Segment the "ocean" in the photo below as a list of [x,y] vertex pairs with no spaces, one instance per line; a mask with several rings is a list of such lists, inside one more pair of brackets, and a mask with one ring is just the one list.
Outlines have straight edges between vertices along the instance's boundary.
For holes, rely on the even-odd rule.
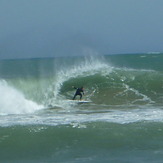
[[[0,60],[0,162],[5,163],[139,163],[162,163],[163,157],[163,54],[128,54],[114,55],[94,56],[66,57],[26,59]],[[88,103],[81,103],[70,101],[73,98],[75,91],[72,86],[79,87],[84,86],[84,91],[83,100],[91,101]],[[78,95],[75,99],[79,100]]]

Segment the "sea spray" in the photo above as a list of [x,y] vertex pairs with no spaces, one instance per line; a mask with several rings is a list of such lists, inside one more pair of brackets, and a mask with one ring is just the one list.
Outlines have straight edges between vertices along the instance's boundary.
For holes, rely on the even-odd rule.
[[26,99],[24,95],[21,92],[10,86],[9,86],[5,80],[1,80],[0,83],[0,97],[1,95],[0,104],[0,114],[20,114],[31,113],[37,110],[41,109],[42,106],[30,100]]

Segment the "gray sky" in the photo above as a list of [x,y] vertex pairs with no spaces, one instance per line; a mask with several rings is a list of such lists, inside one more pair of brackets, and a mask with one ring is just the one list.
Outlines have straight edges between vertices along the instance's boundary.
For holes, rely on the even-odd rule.
[[86,55],[91,53],[106,54],[157,52],[163,52],[163,0],[0,0],[0,59],[5,58],[12,58],[43,57],[49,57],[67,55],[65,56],[74,55]]

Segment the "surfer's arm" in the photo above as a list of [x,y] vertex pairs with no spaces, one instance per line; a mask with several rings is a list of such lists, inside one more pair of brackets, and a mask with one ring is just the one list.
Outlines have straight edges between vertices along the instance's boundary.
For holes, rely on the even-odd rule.
[[72,86],[72,88],[77,89],[75,86]]

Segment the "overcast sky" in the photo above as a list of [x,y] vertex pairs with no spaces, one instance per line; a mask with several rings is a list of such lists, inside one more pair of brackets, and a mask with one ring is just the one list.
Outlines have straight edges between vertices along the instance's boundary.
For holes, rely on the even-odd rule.
[[50,57],[65,55],[86,55],[87,53],[110,54],[128,53],[163,52],[163,0],[0,0],[0,59],[5,58]]

